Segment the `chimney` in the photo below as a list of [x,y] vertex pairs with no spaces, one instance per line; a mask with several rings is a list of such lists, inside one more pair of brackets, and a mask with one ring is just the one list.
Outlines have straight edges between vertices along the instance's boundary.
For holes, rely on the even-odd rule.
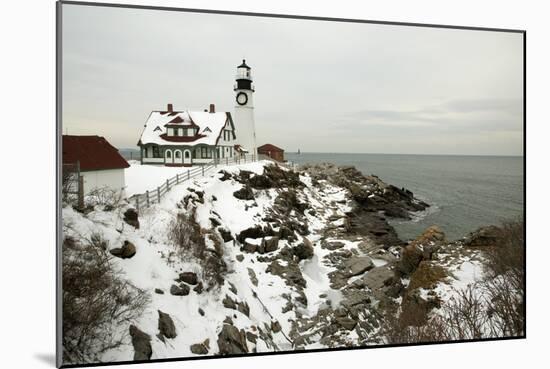
[[173,106],[170,102],[168,105],[167,103],[167,111],[171,113],[172,111],[173,113]]
[[209,112],[211,113],[215,113],[215,106],[214,104],[210,104],[209,108]]

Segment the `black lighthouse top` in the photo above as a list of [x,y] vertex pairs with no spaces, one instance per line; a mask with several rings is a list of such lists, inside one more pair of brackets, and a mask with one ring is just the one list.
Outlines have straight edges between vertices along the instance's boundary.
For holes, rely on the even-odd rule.
[[245,68],[249,70],[251,69],[246,63],[245,59],[243,59],[242,64],[237,67],[238,68]]
[[234,90],[245,90],[254,91],[254,88],[252,84],[251,68],[247,65],[245,59],[243,59],[242,64],[237,67],[237,71],[236,80],[237,84],[235,85]]

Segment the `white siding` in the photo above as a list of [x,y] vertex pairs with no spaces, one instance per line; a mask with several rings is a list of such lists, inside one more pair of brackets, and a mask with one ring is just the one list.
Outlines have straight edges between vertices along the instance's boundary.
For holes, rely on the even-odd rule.
[[124,169],[112,169],[108,170],[104,170],[90,171],[80,172],[83,177],[84,185],[84,196],[94,189],[107,187],[111,189],[117,190],[123,190],[125,184]]

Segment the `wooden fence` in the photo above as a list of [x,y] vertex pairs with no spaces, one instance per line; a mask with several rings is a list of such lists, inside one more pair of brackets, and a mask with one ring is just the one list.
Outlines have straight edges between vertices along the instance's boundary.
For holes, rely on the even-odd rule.
[[134,195],[128,198],[129,202],[134,205],[137,211],[141,209],[149,207],[153,204],[158,204],[166,193],[173,187],[194,178],[203,177],[216,168],[223,168],[224,166],[235,165],[254,162],[259,158],[254,155],[247,155],[245,156],[237,156],[232,158],[216,159],[204,165],[194,167],[180,173],[173,177],[168,179],[157,187],[144,193]]

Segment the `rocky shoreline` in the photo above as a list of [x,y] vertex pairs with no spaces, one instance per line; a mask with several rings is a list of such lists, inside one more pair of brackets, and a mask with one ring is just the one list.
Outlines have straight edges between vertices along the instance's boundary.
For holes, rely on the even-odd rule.
[[[430,205],[416,198],[411,191],[388,184],[376,176],[364,175],[354,167],[319,164],[290,168],[269,162],[258,162],[219,170],[214,175],[174,188],[164,201],[139,214],[126,203],[118,211],[94,209],[86,214],[64,208],[64,219],[71,225],[66,236],[82,240],[101,233],[98,241],[131,283],[152,298],[145,312],[129,326],[115,328],[127,339],[127,350],[116,350],[106,360],[142,359],[199,355],[227,355],[247,353],[362,346],[409,342],[407,338],[391,336],[424,324],[462,288],[484,274],[485,251],[499,241],[499,227],[486,227],[459,241],[448,241],[440,228],[431,226],[410,242],[401,241],[389,219],[410,219],[414,213],[427,209]],[[144,278],[137,270],[149,270],[154,279]]]

